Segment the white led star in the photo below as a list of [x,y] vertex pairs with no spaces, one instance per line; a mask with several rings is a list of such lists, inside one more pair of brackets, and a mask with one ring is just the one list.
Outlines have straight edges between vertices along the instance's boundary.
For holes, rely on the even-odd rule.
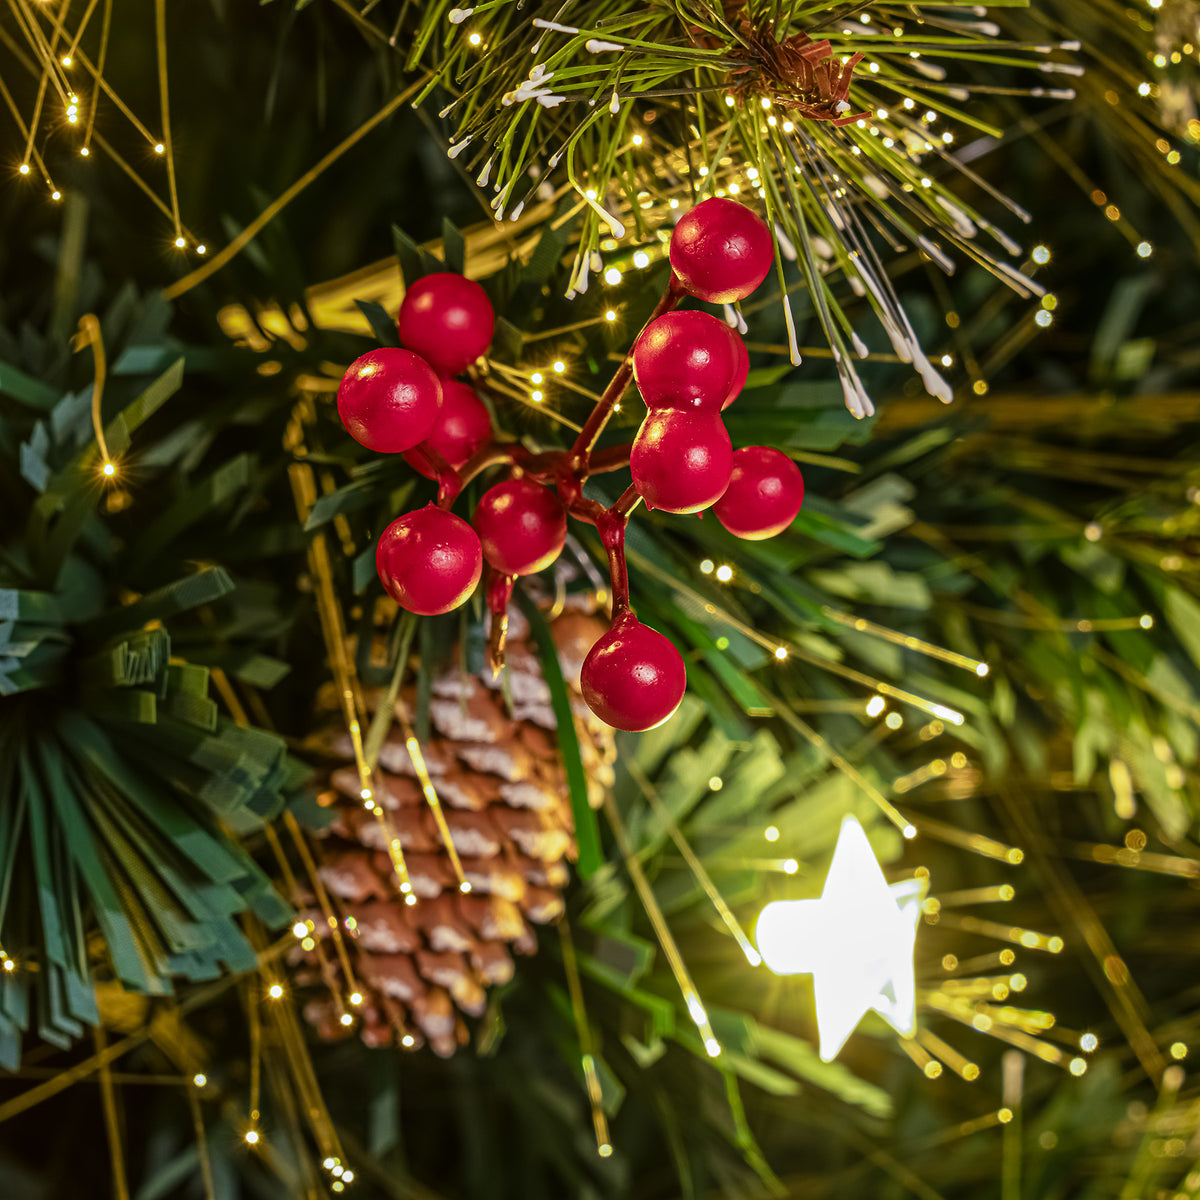
[[888,885],[861,825],[853,816],[845,817],[820,900],[774,901],[760,913],[755,938],[766,965],[777,974],[813,974],[821,1059],[831,1062],[867,1011],[874,1008],[901,1036],[912,1036],[916,1026],[913,954],[916,930],[928,881],[915,879]]

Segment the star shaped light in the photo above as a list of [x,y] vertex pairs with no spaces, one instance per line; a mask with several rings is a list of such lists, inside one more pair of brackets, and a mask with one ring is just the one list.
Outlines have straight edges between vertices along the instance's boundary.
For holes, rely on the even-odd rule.
[[774,901],[762,911],[756,926],[756,942],[766,964],[775,974],[813,974],[821,1060],[832,1061],[867,1011],[874,1008],[901,1036],[912,1037],[916,1028],[914,962],[914,940],[928,881],[915,879],[888,885],[861,825],[852,815],[844,819],[820,900]]

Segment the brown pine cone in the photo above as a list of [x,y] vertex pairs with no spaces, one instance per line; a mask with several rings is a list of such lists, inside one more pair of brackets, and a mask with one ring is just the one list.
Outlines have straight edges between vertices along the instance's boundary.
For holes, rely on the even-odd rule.
[[[327,729],[315,739],[324,751],[344,756],[349,765],[332,769],[323,798],[336,812],[318,847],[319,873],[341,920],[363,1003],[355,1009],[360,1035],[371,1046],[427,1042],[438,1055],[448,1056],[469,1039],[461,1014],[482,1015],[488,986],[508,982],[515,971],[511,952],[533,954],[537,944],[529,925],[552,922],[561,915],[569,861],[576,857],[571,808],[549,695],[524,617],[510,611],[507,663],[510,711],[501,690],[504,679],[469,675],[454,667],[435,677],[430,708],[431,740],[421,748],[471,891],[463,895],[397,725],[380,752],[375,801],[383,805],[400,840],[417,904],[406,905],[388,855],[380,823],[364,808],[349,738],[331,708]],[[550,622],[571,699],[591,804],[598,806],[613,782],[614,736],[583,704],[578,678],[585,654],[607,627],[578,597]],[[322,1037],[335,1038],[350,1032],[327,990],[310,998],[303,1011]],[[293,953],[296,985],[322,983],[315,955],[297,946]],[[416,696],[407,693],[401,699],[411,716]],[[307,914],[320,930],[324,919],[315,911]]]

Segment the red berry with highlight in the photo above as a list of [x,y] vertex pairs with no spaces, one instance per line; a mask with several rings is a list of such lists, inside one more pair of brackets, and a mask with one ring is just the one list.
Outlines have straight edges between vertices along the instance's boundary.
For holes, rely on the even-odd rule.
[[465,520],[431,505],[403,515],[389,525],[379,540],[376,556],[377,571],[386,591],[402,607],[418,615],[438,615],[452,611],[469,598],[482,573],[482,555],[479,537]]
[[733,455],[733,469],[728,489],[712,510],[719,521],[730,533],[747,540],[761,540],[775,536],[789,526],[800,511],[804,494],[803,478],[796,464],[779,450],[759,445],[738,449]]
[[418,280],[406,291],[398,316],[398,329],[401,343],[425,358],[442,375],[453,375],[463,370],[484,353],[492,339],[495,321],[493,308],[483,288],[476,282],[455,273],[430,274]]
[[526,575],[541,571],[558,557],[564,546],[567,528],[565,511],[555,492],[528,478],[498,483],[484,494],[474,514],[474,525],[480,539],[484,556],[492,567],[505,575]]
[[765,223],[747,207],[729,199],[713,197],[694,207],[680,219],[673,232],[669,254],[671,265],[689,294],[712,303],[731,303],[749,296],[763,281],[770,269],[773,259],[772,237]]
[[640,732],[656,727],[672,716],[679,706],[686,689],[686,668],[680,652],[665,636],[644,625],[631,612],[617,617],[609,631],[595,643],[585,659],[581,673],[581,685],[585,700],[594,713],[609,725],[625,731]]
[[[442,406],[432,429],[421,445],[432,448],[453,468],[461,467],[490,439],[492,432],[491,417],[487,408],[470,387],[456,380],[443,379],[441,383],[442,393]],[[404,457],[415,469],[428,478],[437,477],[415,454],[406,453]]]
[[648,408],[689,408],[719,411],[734,384],[739,365],[728,327],[715,317],[701,311],[675,311],[667,313],[650,323],[642,333],[633,347],[633,366],[636,383]]
[[722,411],[729,407],[740,394],[746,383],[749,371],[749,355],[742,337],[735,331],[726,326],[734,351],[736,366],[734,377],[731,387],[722,405]]
[[441,384],[432,368],[421,357],[407,350],[383,347],[371,351],[357,359],[344,374],[337,393],[338,414],[344,427],[359,443],[377,452],[396,453],[411,449],[428,435],[437,420],[441,403]]
[[719,415],[702,412],[665,409],[650,414],[641,426],[632,448],[630,462],[633,483],[649,508],[678,514],[693,513],[708,507],[721,497],[729,483],[733,461],[732,443]]

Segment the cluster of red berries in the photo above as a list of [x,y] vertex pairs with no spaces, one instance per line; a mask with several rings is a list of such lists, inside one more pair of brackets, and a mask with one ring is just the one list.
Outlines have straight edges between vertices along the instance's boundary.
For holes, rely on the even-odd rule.
[[701,311],[668,311],[686,294],[715,304],[746,298],[765,278],[774,256],[770,232],[749,208],[714,197],[681,218],[670,241],[672,281],[657,318],[647,324],[574,449],[540,457],[542,469],[525,471],[487,490],[469,524],[448,510],[464,482],[458,470],[503,461],[528,466],[519,447],[500,447],[490,456],[491,423],[486,409],[469,387],[452,379],[486,350],[494,328],[494,313],[481,286],[454,274],[428,275],[408,290],[398,317],[399,338],[407,349],[376,349],[353,363],[339,387],[338,410],[344,426],[360,443],[378,451],[403,453],[416,469],[442,483],[439,503],[402,515],[385,530],[377,546],[377,570],[386,590],[405,609],[424,616],[449,612],[467,600],[480,579],[484,560],[503,581],[542,570],[558,557],[565,542],[568,514],[598,525],[615,575],[612,626],[590,651],[582,670],[583,695],[594,712],[612,726],[636,732],[655,727],[676,711],[687,685],[683,658],[666,637],[640,623],[628,604],[624,559],[624,524],[631,504],[606,510],[581,497],[591,447],[624,389],[630,367],[649,412],[629,452],[634,499],[670,513],[699,513],[708,507],[731,534],[753,540],[774,536],[794,521],[803,500],[803,480],[794,463],[777,449],[758,446],[734,450],[720,414],[737,398],[747,378],[749,359],[741,338],[721,321]]

